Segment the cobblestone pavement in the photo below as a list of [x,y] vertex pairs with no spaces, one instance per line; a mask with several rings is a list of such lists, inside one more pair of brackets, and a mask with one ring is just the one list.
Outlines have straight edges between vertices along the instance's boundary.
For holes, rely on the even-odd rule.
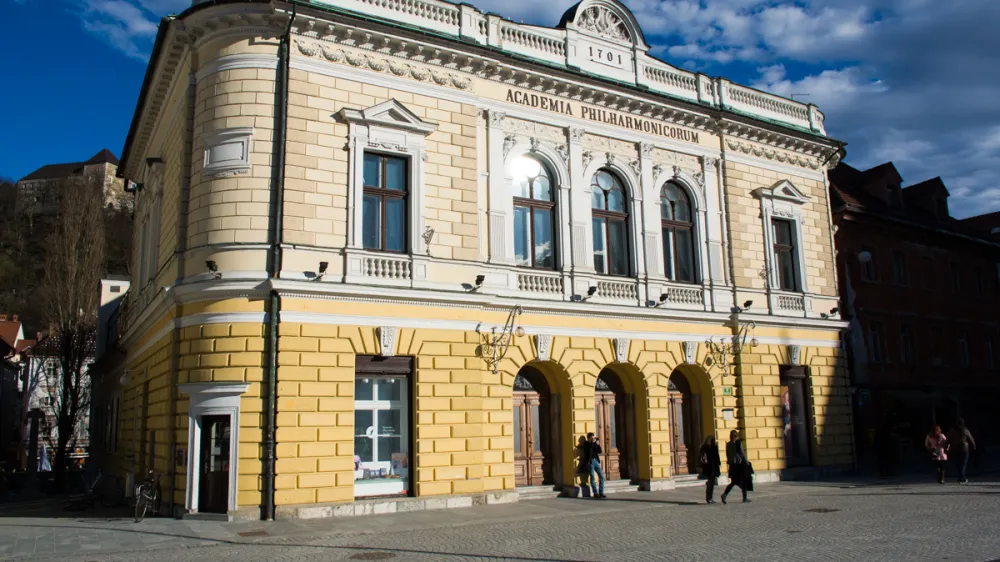
[[1000,559],[1000,537],[996,523],[1000,514],[1000,482],[964,486],[921,483],[858,485],[785,483],[759,486],[750,504],[739,503],[704,505],[701,487],[666,492],[620,494],[603,501],[562,499],[527,501],[509,505],[325,520],[233,523],[155,519],[136,524],[129,519],[96,513],[70,519],[42,504],[5,508],[0,515],[0,560],[157,561],[209,560],[214,562],[374,560],[429,561],[538,560],[567,561],[722,560],[852,560],[949,560],[974,562]]

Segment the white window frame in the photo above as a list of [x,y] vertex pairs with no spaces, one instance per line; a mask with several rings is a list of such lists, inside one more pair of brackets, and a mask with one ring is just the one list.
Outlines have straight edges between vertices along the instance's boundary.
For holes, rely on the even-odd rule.
[[514,238],[515,234],[514,222],[513,181],[512,165],[520,157],[531,158],[542,164],[550,173],[551,188],[555,205],[553,216],[553,242],[558,250],[554,255],[556,267],[551,270],[526,266],[517,266],[529,274],[544,274],[550,271],[557,272],[569,269],[572,259],[569,242],[565,234],[564,225],[569,225],[569,198],[570,180],[565,161],[547,142],[533,142],[525,137],[515,140],[504,160],[502,179],[502,189],[490,190],[490,202],[492,215],[502,217],[502,237],[495,237],[491,251],[491,256],[496,256],[498,262],[516,266]]
[[[414,452],[410,450],[409,420],[411,415],[408,388],[410,375],[392,375],[358,374],[355,379],[372,379],[374,400],[361,400],[355,399],[354,406],[355,412],[362,411],[372,412],[372,419],[373,427],[379,427],[379,412],[397,410],[401,411],[400,422],[400,436],[401,442],[406,449],[408,457],[412,460]],[[379,380],[395,379],[394,383],[385,383],[399,385],[399,400],[380,400],[378,392]],[[386,460],[375,460],[366,463],[362,462],[362,469],[391,469],[391,459]],[[378,445],[379,435],[377,431],[371,439],[372,445],[372,458],[376,459],[378,455]],[[410,492],[407,488],[409,480],[400,480],[404,487],[403,491]],[[358,428],[354,427],[352,436],[360,436]],[[370,489],[379,487],[377,485],[365,486]],[[365,497],[376,494],[366,493],[360,495]],[[408,471],[413,469],[412,463],[409,463]],[[355,484],[355,497],[359,496]],[[386,494],[394,494],[397,492],[386,492]]]
[[[803,224],[804,216],[803,207],[811,200],[788,180],[781,180],[769,187],[757,189],[751,192],[760,202],[765,255],[765,263],[767,271],[767,288],[769,307],[772,313],[779,313],[778,296],[782,294],[799,296],[809,293],[809,287],[804,248]],[[774,249],[774,240],[772,219],[782,219],[791,222],[796,263],[796,274],[798,278],[798,290],[790,292],[774,288],[780,286],[780,276]],[[808,297],[805,306],[806,314],[809,314]]]
[[363,251],[363,222],[364,156],[366,152],[405,158],[407,162],[408,176],[408,211],[407,253],[411,255],[426,253],[426,245],[422,237],[425,189],[424,180],[424,162],[426,150],[426,137],[438,128],[436,124],[425,122],[395,99],[390,100],[362,110],[343,108],[338,115],[348,126],[349,147],[348,234],[347,246],[350,250]]
[[219,415],[230,417],[230,455],[229,478],[228,511],[233,512],[238,508],[238,482],[240,401],[242,395],[249,389],[250,383],[189,383],[179,385],[180,392],[189,395],[188,428],[188,453],[187,457],[185,509],[187,513],[197,513],[200,494],[201,421],[204,416]]
[[[663,172],[654,179],[655,190],[653,199],[656,219],[656,237],[657,245],[656,249],[645,248],[647,252],[657,254],[658,266],[655,270],[651,269],[650,273],[661,274],[668,282],[692,286],[704,286],[708,281],[708,253],[702,250],[707,239],[706,220],[707,204],[703,194],[696,180],[677,166],[672,170]],[[661,193],[666,184],[671,182],[677,184],[688,195],[693,226],[692,230],[693,242],[693,263],[695,279],[693,283],[678,281],[670,277],[671,273],[666,270],[666,262],[662,252],[664,242],[662,238],[661,207]]]

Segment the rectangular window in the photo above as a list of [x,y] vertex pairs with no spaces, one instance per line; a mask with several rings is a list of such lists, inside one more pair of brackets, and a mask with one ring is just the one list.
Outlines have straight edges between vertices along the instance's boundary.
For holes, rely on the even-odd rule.
[[903,364],[907,364],[913,362],[913,350],[912,331],[910,326],[906,324],[902,324],[900,327],[900,359]]
[[985,341],[986,352],[987,366],[992,369],[996,367],[995,357],[994,352],[993,339],[991,335],[987,335]]
[[354,428],[354,497],[395,496],[407,496],[413,488],[410,469],[412,425],[411,406],[412,359],[407,357],[383,357],[357,356],[356,361]]
[[869,248],[862,248],[862,254],[865,256],[861,259],[862,269],[862,277],[864,281],[871,282],[876,282],[878,279],[877,270],[874,253]]
[[977,296],[983,297],[985,293],[985,287],[986,283],[984,271],[982,267],[978,267],[976,273],[976,290]]
[[798,277],[799,269],[793,226],[791,221],[780,219],[772,219],[773,248],[776,264],[779,289],[786,291],[797,291],[801,289]]
[[869,325],[869,358],[871,363],[882,363],[885,357],[884,352],[884,333],[882,323],[873,321]]
[[924,258],[924,288],[928,290],[934,290],[935,274],[934,262],[932,258],[926,257],[928,258]]
[[959,333],[958,344],[959,360],[961,367],[968,367],[970,363],[968,340],[968,333],[964,330]]
[[908,273],[906,267],[906,258],[903,252],[898,250],[893,252],[893,263],[894,283],[898,285],[909,285]]
[[363,162],[363,176],[364,190],[362,208],[362,241],[364,249],[403,253],[408,248],[407,230],[407,196],[408,192],[407,179],[407,161],[403,158],[393,157],[365,152]]
[[953,262],[951,265],[951,274],[952,290],[956,293],[960,292],[961,288],[961,276],[960,269],[958,264]]
[[943,365],[942,352],[941,348],[943,335],[942,333],[942,329],[938,327],[931,327],[931,334],[932,365],[937,366]]

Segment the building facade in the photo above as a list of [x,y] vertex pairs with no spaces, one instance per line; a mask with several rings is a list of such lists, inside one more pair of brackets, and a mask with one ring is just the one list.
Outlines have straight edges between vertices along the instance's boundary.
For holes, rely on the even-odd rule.
[[103,149],[86,161],[44,165],[16,182],[17,208],[22,212],[36,213],[50,211],[57,208],[63,190],[75,182],[90,186],[100,186],[104,195],[106,205],[118,209],[131,208],[132,198],[125,193],[123,180],[117,174],[119,160],[108,149]]
[[1000,241],[997,237],[1000,215],[996,213],[960,220],[950,217],[947,189],[939,177],[906,187],[894,165],[887,163],[862,171],[842,163],[829,173],[844,316],[852,322],[849,334],[859,452],[872,454],[878,430],[894,435],[891,446],[904,462],[924,458],[923,438],[935,423],[947,430],[961,416],[979,440],[987,444],[995,440],[990,431],[999,420],[988,398],[1000,388],[997,376],[1000,363],[996,358],[1000,307]]
[[289,517],[368,512],[375,497],[385,511],[517,500],[521,491],[580,494],[573,455],[579,438],[592,431],[603,441],[609,479],[642,489],[663,489],[697,468],[697,450],[705,436],[739,429],[760,477],[777,477],[798,468],[833,470],[852,464],[849,400],[840,344],[832,232],[825,170],[839,159],[842,144],[825,136],[820,110],[654,60],[632,14],[615,0],[585,0],[552,29],[518,24],[470,7],[435,0],[325,3],[215,3],[198,5],[162,23],[124,152],[121,174],[137,185],[135,274],[122,312],[119,346],[127,354],[108,391],[120,401],[115,462],[122,472],[158,471],[169,475],[164,495],[177,513],[220,512],[236,516]]

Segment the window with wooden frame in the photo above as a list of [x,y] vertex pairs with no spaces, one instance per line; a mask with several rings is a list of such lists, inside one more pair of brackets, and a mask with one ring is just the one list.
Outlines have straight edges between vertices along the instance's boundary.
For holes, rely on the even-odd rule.
[[407,251],[408,213],[407,159],[372,153],[364,153],[363,184],[363,209],[362,231],[363,248],[370,250],[403,253]]
[[913,336],[911,327],[907,324],[901,324],[899,333],[900,337],[900,357],[901,363],[906,364],[913,362],[914,358]]
[[619,276],[628,276],[630,272],[630,261],[628,247],[628,226],[627,197],[623,186],[619,178],[609,170],[601,169],[593,176],[591,185],[594,262],[597,273]]
[[799,291],[799,275],[797,259],[798,252],[795,246],[794,228],[791,221],[782,219],[772,219],[773,249],[777,267],[779,289],[785,291]]
[[881,363],[885,360],[884,345],[884,332],[882,322],[872,321],[869,325],[869,358],[872,363]]
[[675,183],[667,182],[661,190],[661,221],[665,276],[671,280],[692,283],[696,282],[694,242],[694,229],[692,207],[687,192]]
[[514,245],[516,265],[546,269],[556,269],[554,228],[555,218],[555,203],[551,175],[545,165],[533,158],[523,156],[516,159],[513,164],[513,181],[512,185],[514,220]]
[[966,367],[970,366],[969,339],[968,333],[965,329],[959,332],[958,342],[959,362],[962,367]]
[[899,250],[895,250],[893,253],[893,280],[895,284],[904,286],[909,284],[909,280],[905,254]]

